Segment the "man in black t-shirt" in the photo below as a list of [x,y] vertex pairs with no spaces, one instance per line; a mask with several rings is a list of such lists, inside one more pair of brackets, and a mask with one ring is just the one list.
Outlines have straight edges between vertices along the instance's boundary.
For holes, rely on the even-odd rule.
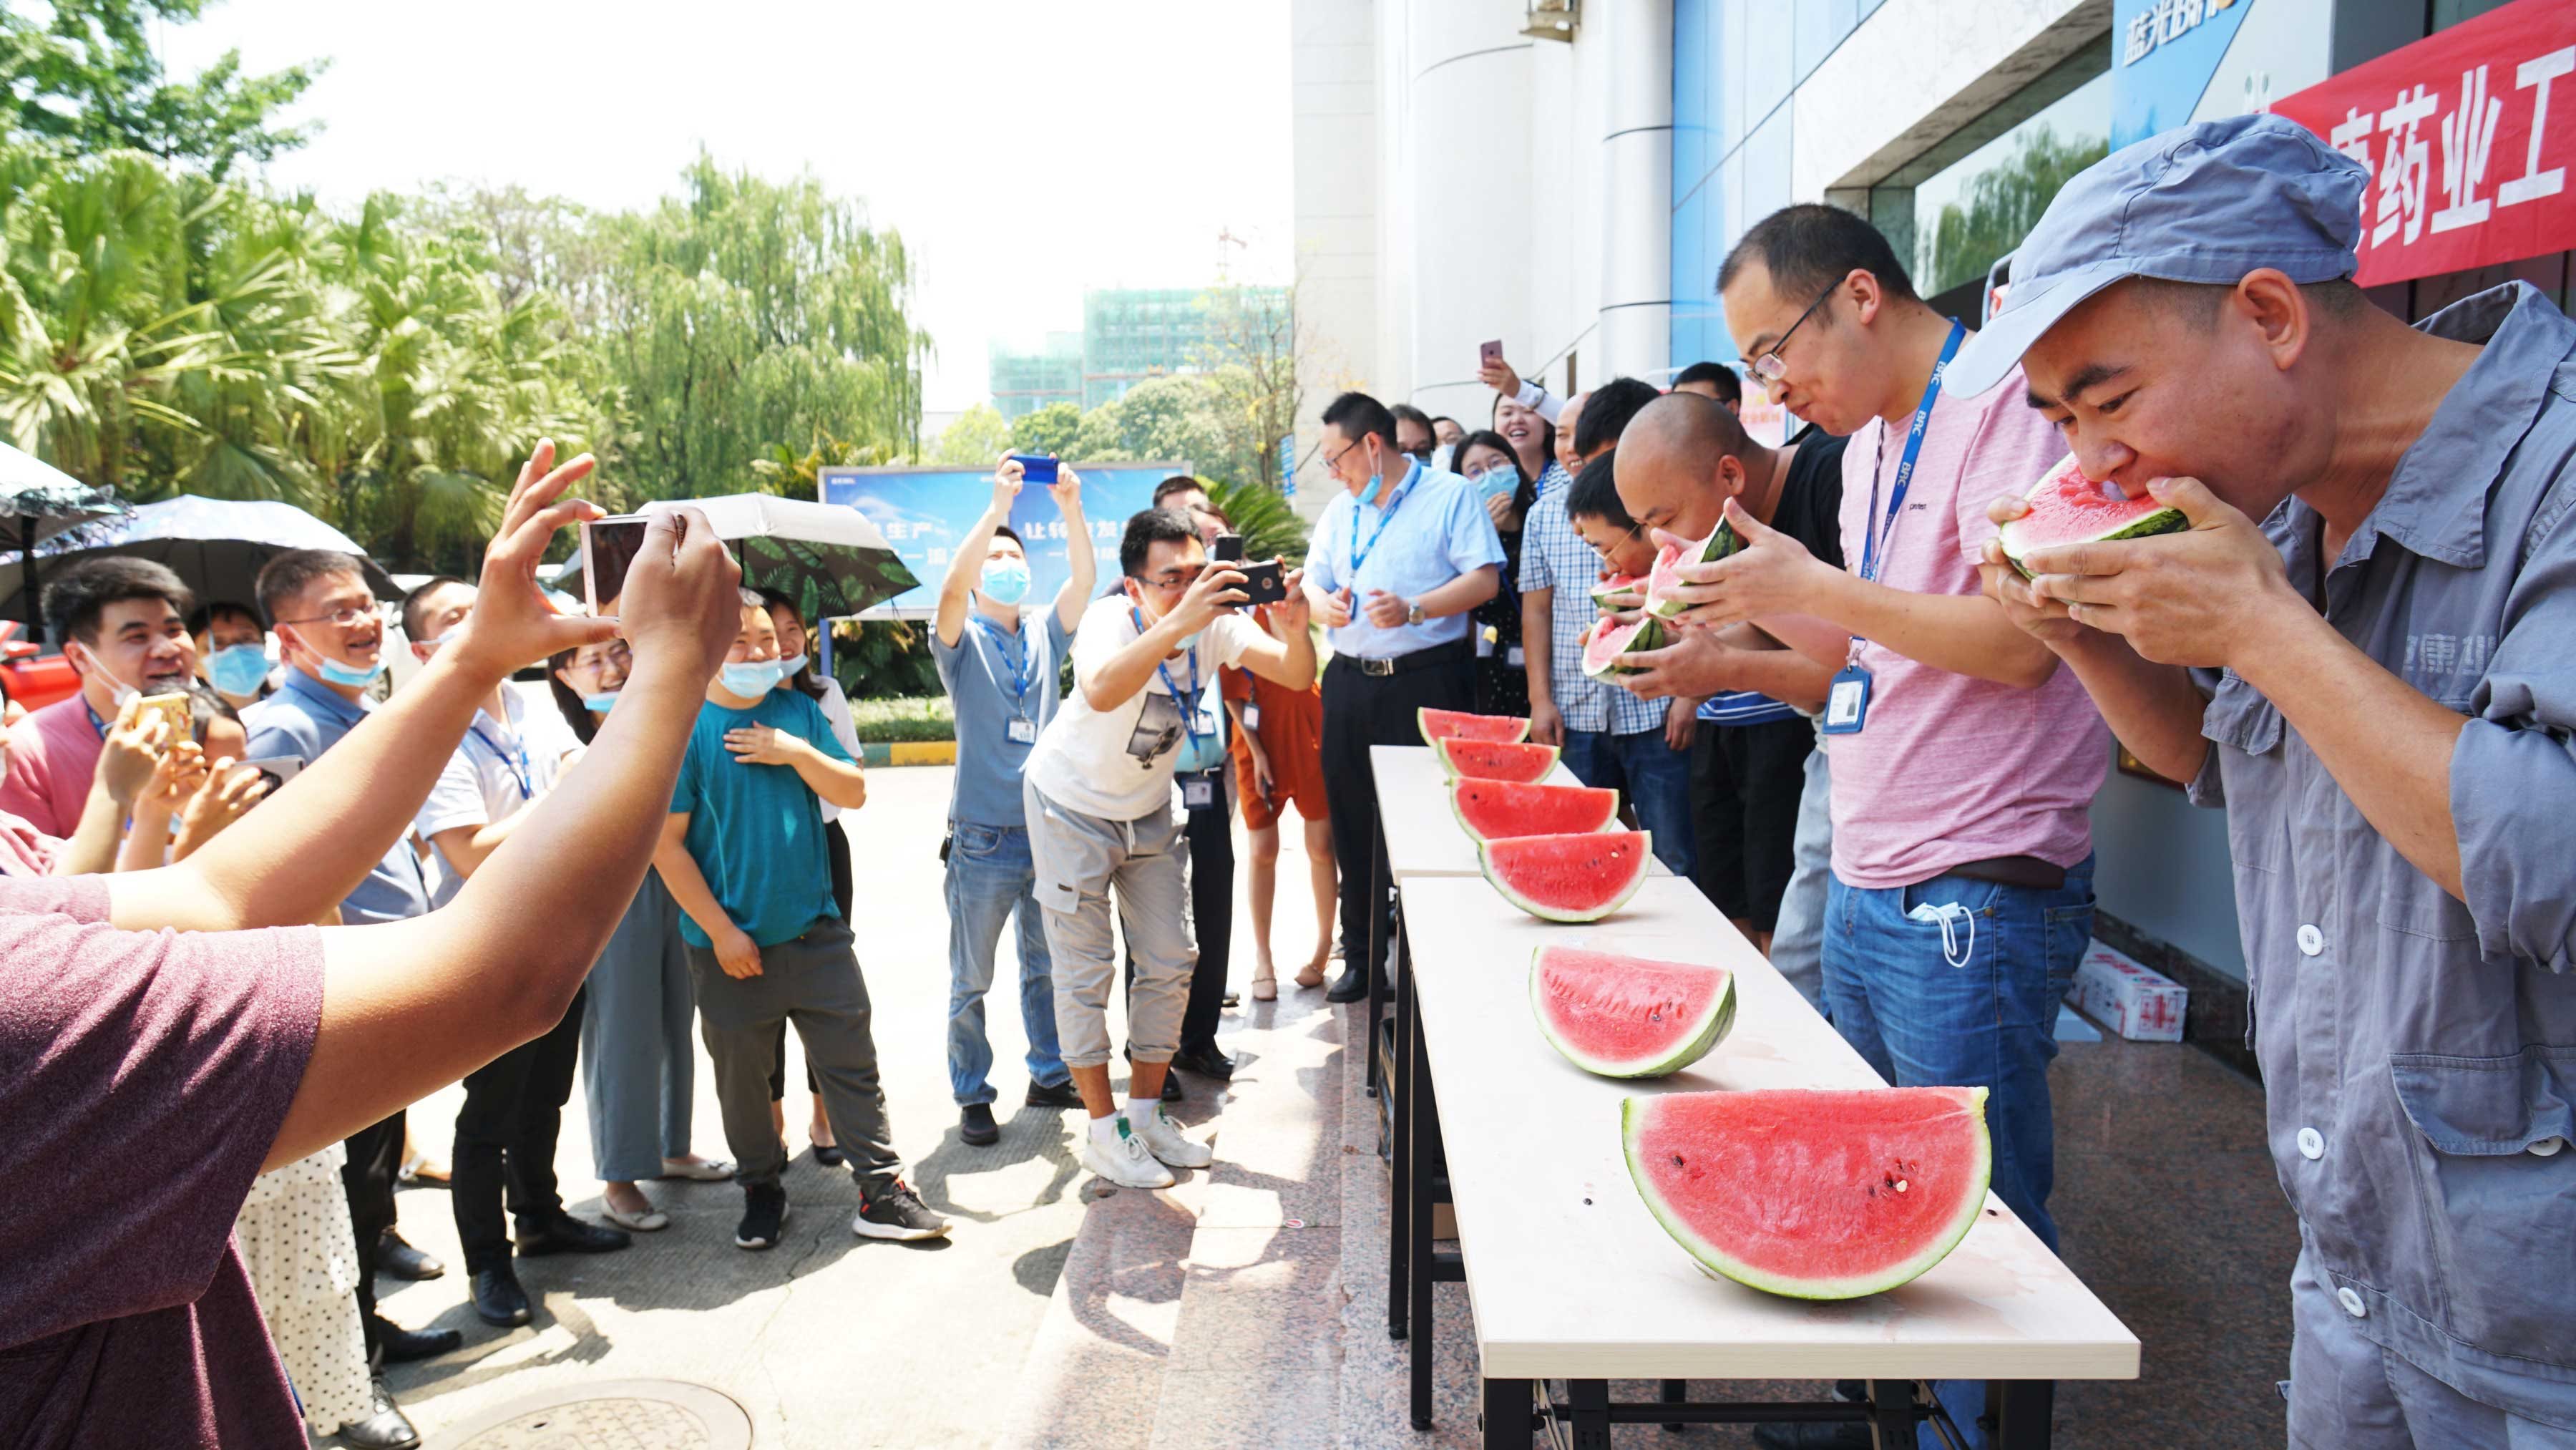
[[[1701,743],[1692,771],[1700,887],[1758,947],[1770,953],[1795,871],[1814,731],[1806,715],[1822,702],[1832,671],[1767,629],[1798,629],[1796,621],[1758,621],[1721,631],[1681,630],[1672,646],[1639,657],[1650,668],[1621,682],[1644,696],[1703,696]],[[1641,411],[1623,435],[1616,476],[1620,496],[1640,525],[1674,539],[1701,540],[1717,527],[1730,498],[1757,521],[1796,538],[1814,554],[1840,568],[1841,439],[1810,429],[1789,445],[1774,450],[1748,437],[1733,412],[1705,397],[1675,393]],[[1813,1001],[1820,997],[1820,973],[1801,964],[1813,950],[1801,947],[1783,969]]]

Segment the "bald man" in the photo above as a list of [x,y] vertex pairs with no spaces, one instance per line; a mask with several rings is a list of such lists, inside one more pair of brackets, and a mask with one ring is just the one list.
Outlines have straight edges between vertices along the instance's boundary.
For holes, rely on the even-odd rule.
[[[1691,777],[1700,887],[1814,1004],[1823,1005],[1818,934],[1830,832],[1824,762],[1809,717],[1826,696],[1842,634],[1816,623],[1779,620],[1679,632],[1675,644],[1640,657],[1649,670],[1621,681],[1642,696],[1703,698]],[[1733,411],[1707,396],[1675,392],[1648,405],[1625,428],[1615,464],[1620,499],[1640,526],[1670,538],[1701,540],[1716,528],[1730,498],[1760,523],[1799,539],[1816,556],[1840,567],[1841,440],[1811,429],[1776,451],[1747,436]],[[1803,847],[1811,864],[1805,893],[1792,892]],[[1782,644],[1804,633],[1820,651],[1814,656]],[[1773,941],[1792,897],[1786,943]]]

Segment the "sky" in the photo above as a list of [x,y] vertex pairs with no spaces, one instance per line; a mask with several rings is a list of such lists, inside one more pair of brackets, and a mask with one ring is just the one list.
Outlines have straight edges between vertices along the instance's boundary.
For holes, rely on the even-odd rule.
[[721,163],[780,179],[809,169],[835,194],[863,199],[874,223],[899,229],[917,264],[916,320],[934,339],[924,407],[957,410],[987,398],[987,339],[1034,345],[1045,331],[1078,329],[1085,286],[1207,286],[1226,251],[1235,281],[1284,282],[1292,269],[1287,0],[1135,0],[1111,7],[1002,0],[896,5],[873,0],[736,0],[722,4],[448,0],[432,7],[347,0],[221,0],[198,23],[161,29],[164,68],[183,77],[235,47],[254,73],[327,57],[330,66],[289,116],[324,123],[316,140],[265,168],[267,183],[349,205],[375,189],[411,190],[430,180],[523,187],[606,210],[640,207],[676,189],[678,171],[704,147]]

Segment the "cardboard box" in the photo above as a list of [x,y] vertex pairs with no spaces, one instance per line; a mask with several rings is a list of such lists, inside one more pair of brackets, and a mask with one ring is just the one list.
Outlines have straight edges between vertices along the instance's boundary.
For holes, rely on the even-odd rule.
[[2181,1042],[2187,1007],[2187,988],[2095,940],[2079,964],[2069,999],[2078,1009],[2108,1029],[2129,1040]]

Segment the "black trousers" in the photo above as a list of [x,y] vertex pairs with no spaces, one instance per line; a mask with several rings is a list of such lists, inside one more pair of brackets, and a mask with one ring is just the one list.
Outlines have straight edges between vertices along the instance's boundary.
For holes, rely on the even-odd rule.
[[1690,771],[1697,885],[1721,913],[1758,931],[1773,931],[1794,865],[1794,848],[1806,759],[1814,743],[1813,727],[1802,718],[1725,727],[1700,722]]
[[357,1291],[366,1349],[372,1362],[378,1353],[382,1322],[377,1313],[374,1278],[382,1234],[395,1226],[395,1194],[406,1134],[406,1114],[400,1111],[344,1140],[343,1180],[354,1231],[357,1271]]
[[[1230,939],[1233,915],[1235,863],[1227,782],[1220,777],[1213,806],[1187,810],[1184,835],[1189,861],[1190,908],[1197,953],[1178,1044],[1183,1051],[1211,1051],[1215,1048],[1223,996],[1230,969]],[[1231,776],[1231,764],[1220,768],[1220,776]]]
[[456,1120],[451,1166],[452,1208],[468,1272],[507,1266],[512,1248],[504,1212],[532,1229],[563,1213],[554,1163],[562,1116],[574,1079],[585,995],[578,993],[561,1021],[546,1034],[510,1050],[464,1079],[465,1100]]
[[1418,709],[1469,710],[1473,702],[1473,654],[1465,640],[1398,658],[1399,674],[1367,675],[1356,658],[1337,655],[1326,668],[1322,689],[1321,765],[1328,792],[1328,813],[1340,866],[1340,928],[1346,967],[1355,968],[1368,960],[1372,921],[1379,942],[1393,939],[1392,897],[1372,898],[1373,863],[1380,852],[1377,799],[1368,749],[1374,745],[1421,745]]

